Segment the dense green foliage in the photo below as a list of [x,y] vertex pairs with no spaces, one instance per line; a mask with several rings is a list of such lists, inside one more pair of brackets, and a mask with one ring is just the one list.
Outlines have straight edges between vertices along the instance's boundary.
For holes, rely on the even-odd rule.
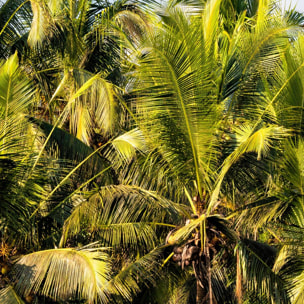
[[282,13],[277,1],[261,0],[155,1],[25,0],[7,0],[0,7],[0,154],[0,303],[128,303],[139,304],[292,303],[299,304],[304,302],[304,70],[304,53],[303,16],[295,11]]

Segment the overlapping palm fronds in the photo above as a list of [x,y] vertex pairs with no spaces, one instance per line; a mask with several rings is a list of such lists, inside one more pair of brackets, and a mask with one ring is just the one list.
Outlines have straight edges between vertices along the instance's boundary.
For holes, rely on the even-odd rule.
[[20,38],[22,36],[29,30],[29,21],[32,16],[30,8],[30,0],[21,1],[17,0],[15,1],[4,1],[1,3],[0,14],[0,22],[1,26],[0,31],[1,42],[0,47],[0,55],[1,59],[7,59],[11,54],[11,48]]
[[[0,35],[2,57],[18,48],[21,65],[31,82],[19,70],[16,54],[0,66],[0,237],[6,242],[25,252],[33,252],[16,260],[15,251],[3,252],[0,263],[14,267],[9,275],[0,275],[0,282],[12,285],[0,291],[0,301],[20,302],[19,295],[27,301],[45,299],[55,301],[82,300],[91,303],[195,303],[301,303],[303,296],[303,249],[295,243],[302,242],[303,210],[303,138],[303,39],[295,20],[302,20],[295,15],[281,16],[272,1],[169,1],[164,8],[153,1],[151,7],[142,9],[132,1],[33,1],[18,3],[13,1],[8,11],[8,2],[0,9],[0,17],[6,20]],[[109,250],[87,247],[79,249],[63,247],[80,247],[96,240]],[[15,17],[25,13],[22,25]],[[147,16],[154,4],[157,12]],[[167,275],[169,279],[163,286],[159,284]]]
[[156,244],[157,238],[157,230],[174,228],[173,224],[166,224],[166,219],[171,222],[174,216],[176,221],[180,218],[181,207],[169,201],[153,192],[134,186],[121,185],[101,187],[90,193],[88,197],[77,205],[65,223],[63,237],[60,245],[65,244],[67,238],[76,235],[84,229],[88,229],[89,232],[95,236],[99,235],[102,239],[105,246],[110,246],[116,248],[130,248],[134,246],[142,249],[147,248],[153,249]]
[[[244,157],[252,162],[248,174],[254,178],[254,172],[260,168],[259,162],[271,155],[282,139],[290,135],[291,131],[280,124],[275,106],[279,101],[280,95],[292,77],[288,78],[270,94],[268,89],[272,83],[278,84],[280,70],[282,66],[282,55],[286,49],[290,27],[276,19],[270,11],[273,5],[268,1],[260,1],[256,16],[250,19],[240,18],[235,25],[235,29],[230,36],[219,24],[220,1],[208,1],[203,10],[193,14],[188,14],[184,7],[177,6],[163,14],[164,26],[155,29],[144,41],[137,55],[138,59],[136,101],[137,119],[149,146],[153,148],[154,158],[159,153],[169,175],[176,178],[184,186],[179,188],[180,193],[188,193],[189,199],[182,203],[189,203],[197,218],[170,235],[169,243],[182,243],[195,234],[200,234],[200,243],[202,254],[208,260],[208,227],[212,226],[208,220],[209,216],[223,211],[226,203],[221,198],[223,188],[231,170],[237,171],[237,165]],[[262,285],[263,278],[255,275],[250,280]],[[261,175],[262,183],[267,183],[267,174]],[[228,148],[220,149],[224,142]],[[209,301],[213,301],[210,290]],[[191,202],[195,195],[197,202]],[[275,285],[273,280],[268,287]]]
[[[15,231],[23,230],[20,224],[23,220],[26,228],[27,222],[25,219],[28,207],[35,204],[35,200],[38,200],[43,194],[42,186],[35,177],[27,179],[26,175],[30,165],[32,163],[31,159],[34,155],[32,148],[33,143],[28,130],[30,126],[24,116],[33,96],[33,89],[26,77],[19,71],[17,53],[1,64],[0,69],[0,77],[1,81],[0,88],[0,157],[1,178],[0,193],[2,203],[1,214],[1,228],[3,229],[7,225]],[[20,203],[23,199],[23,204]],[[5,223],[2,221],[6,219]]]

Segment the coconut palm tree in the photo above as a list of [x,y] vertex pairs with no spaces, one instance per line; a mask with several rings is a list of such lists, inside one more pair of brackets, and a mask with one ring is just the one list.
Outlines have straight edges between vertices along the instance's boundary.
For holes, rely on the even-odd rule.
[[[91,89],[80,95],[66,113],[61,124],[65,124],[68,131],[87,144],[93,146],[105,141],[118,132],[120,127],[126,127],[126,115],[125,110],[121,103],[124,92],[124,79],[122,75],[123,55],[125,51],[120,42],[122,37],[127,38],[131,42],[135,42],[147,26],[147,17],[134,2],[124,0],[111,3],[107,1],[91,1],[67,1],[46,2],[28,1],[20,3],[7,1],[2,7],[2,11],[4,26],[1,32],[3,53],[6,57],[18,50],[22,66],[37,86],[37,104],[35,110],[35,116],[41,117],[48,122],[54,123],[70,98],[84,83],[97,74]],[[6,39],[7,32],[13,37]],[[24,17],[24,22],[18,22]]]
[[[9,270],[15,262],[14,258],[23,251],[39,247],[39,228],[35,227],[38,223],[37,218],[31,218],[30,214],[34,211],[41,199],[45,198],[49,187],[52,183],[50,177],[53,174],[60,177],[60,172],[52,167],[57,159],[41,158],[34,168],[33,166],[38,154],[39,145],[37,129],[28,121],[26,115],[33,100],[34,91],[30,81],[21,71],[18,65],[18,58],[16,53],[5,62],[1,62],[0,72],[1,84],[0,120],[1,182],[0,194],[1,200],[1,282],[2,288],[4,283],[6,288],[1,290],[1,301],[8,303],[21,303],[19,297],[7,283],[13,279]],[[45,279],[47,284],[47,277],[52,274],[51,283],[45,290],[45,295],[55,298],[73,297],[76,293],[81,297],[88,298],[91,303],[98,297],[105,298],[104,286],[108,278],[109,263],[107,253],[97,248],[85,248],[81,250],[68,249],[43,251],[39,253],[34,253],[19,260],[14,268],[20,283],[29,279],[27,275],[31,276],[35,273],[39,282],[35,288],[40,289],[41,279]],[[69,284],[63,285],[57,281],[56,285],[63,288],[50,291],[50,287],[55,282],[54,277],[59,279],[61,275],[60,271],[70,274],[72,279]],[[19,292],[28,301],[37,291],[31,288],[27,289],[23,283],[19,287],[15,286]],[[49,267],[60,273],[54,275]],[[80,276],[80,281],[76,278]]]
[[[58,117],[56,111],[66,105],[69,98],[86,82],[95,75],[94,82],[90,89],[79,96],[68,110],[64,119],[65,123],[68,127],[70,132],[88,145],[95,145],[106,140],[118,132],[120,127],[125,127],[124,110],[120,102],[123,91],[123,80],[121,72],[123,50],[119,42],[120,36],[125,35],[132,39],[136,39],[146,25],[143,15],[133,2],[123,1],[117,1],[110,4],[106,1],[93,2],[89,1],[81,2],[77,1],[67,2],[62,1],[53,6],[51,2],[42,8],[41,4],[33,6],[33,19],[28,39],[29,46],[27,52],[29,58],[27,62],[29,69],[35,69],[32,76],[40,78],[38,83],[45,86],[39,88],[43,99],[49,104],[50,118],[52,124]],[[33,48],[38,48],[38,56],[32,53]],[[50,78],[55,86],[48,88]],[[48,58],[46,63],[44,57]],[[56,75],[54,80],[54,71]]]
[[[125,189],[124,209],[120,207],[121,216],[117,216],[117,210],[111,206],[119,199],[113,194],[109,196],[108,187],[100,187],[73,211],[65,226],[67,239],[88,226],[99,236],[110,234],[105,240],[118,244],[122,238],[113,237],[118,221],[121,228],[126,222],[133,226],[133,239],[137,240],[135,225],[144,224],[146,228],[153,224],[163,243],[163,254],[167,254],[184,269],[190,264],[196,281],[196,303],[226,301],[224,294],[236,293],[235,301],[248,300],[252,302],[261,300],[288,302],[284,278],[272,269],[276,252],[266,244],[259,243],[255,234],[234,230],[233,214],[246,203],[273,200],[264,194],[272,164],[271,159],[283,138],[290,134],[286,131],[291,127],[279,119],[280,95],[292,78],[287,77],[283,83],[272,89],[271,85],[275,83],[284,66],[282,56],[289,43],[288,35],[292,35],[293,27],[273,13],[272,4],[265,1],[260,1],[257,14],[251,18],[241,17],[234,24],[230,35],[219,22],[221,1],[210,1],[189,11],[185,5],[172,5],[160,14],[161,22],[148,31],[138,48],[129,56],[131,64],[129,74],[134,75],[134,80],[129,83],[134,96],[132,107],[136,109],[134,120],[144,136],[146,148],[149,152],[145,158],[140,155],[119,169],[121,185],[109,190],[117,194]],[[157,193],[157,199],[162,205],[155,203],[155,209],[164,221],[157,220],[152,211],[141,198],[140,192],[148,198]],[[166,286],[172,290],[169,294],[168,302],[177,298],[180,303],[182,297],[174,287],[177,280],[172,277]],[[96,213],[98,206],[110,214],[110,222],[108,216],[96,216],[93,221],[91,215]],[[185,276],[177,284],[182,295],[188,283]],[[232,277],[236,285],[232,288],[225,288]],[[129,197],[125,184],[134,192]],[[169,234],[164,226],[176,229]],[[170,264],[170,273],[176,273]],[[191,301],[185,295],[184,302]],[[231,264],[236,266],[232,272]],[[145,206],[144,212],[139,206]]]
[[[270,3],[264,1],[259,4],[257,16],[252,19],[247,19],[245,23],[241,20],[235,25],[234,31],[230,37],[217,25],[221,1],[211,1],[204,6],[203,13],[194,14],[193,18],[177,9],[175,13],[168,11],[164,18],[166,25],[159,31],[155,30],[140,48],[137,74],[138,84],[136,103],[139,124],[154,152],[168,166],[166,174],[177,179],[179,184],[175,194],[181,202],[182,195],[191,207],[194,219],[189,218],[186,225],[172,233],[168,239],[169,244],[180,244],[174,251],[174,258],[181,261],[182,265],[192,261],[199,285],[197,291],[197,303],[203,303],[208,296],[208,302],[221,301],[212,293],[212,256],[221,242],[221,232],[239,244],[236,250],[237,264],[240,258],[244,266],[245,260],[242,256],[251,257],[252,261],[247,264],[248,291],[257,284],[261,283],[265,274],[269,281],[260,287],[259,294],[266,293],[269,301],[278,301],[275,285],[283,287],[284,281],[273,273],[271,267],[274,257],[268,260],[263,257],[256,259],[255,255],[261,252],[262,246],[246,239],[234,236],[223,225],[231,207],[226,203],[239,191],[250,191],[256,200],[260,192],[253,193],[249,186],[265,187],[267,172],[266,165],[264,172],[256,173],[257,169],[261,170],[262,160],[279,139],[287,135],[285,125],[278,121],[273,110],[274,105],[279,103],[278,97],[285,84],[273,91],[271,97],[262,92],[277,78],[278,68],[282,63],[280,57],[288,43],[286,36],[287,25],[278,22],[278,18],[268,12]],[[241,301],[239,278],[244,271],[237,268],[236,292],[238,300]],[[282,293],[279,297],[283,301],[288,301],[287,296]],[[246,159],[240,171],[235,167],[241,165],[241,159]],[[266,271],[261,271],[262,264],[267,267]],[[245,186],[243,170],[247,170],[245,178]],[[198,269],[202,263],[204,269]],[[252,159],[255,152],[257,159]]]
[[[97,179],[102,184],[112,181],[113,174],[107,174],[111,168],[107,159],[97,154],[103,147],[103,142],[96,142],[96,152],[72,136],[57,128],[69,114],[69,122],[78,115],[86,113],[86,122],[90,121],[90,129],[107,136],[114,134],[112,125],[118,100],[118,91],[110,81],[120,64],[117,60],[119,47],[117,39],[109,33],[110,21],[115,17],[117,32],[122,32],[118,26],[130,16],[135,18],[136,7],[124,1],[111,5],[103,2],[81,3],[76,1],[67,3],[57,3],[60,7],[52,6],[52,3],[31,2],[33,19],[28,22],[28,46],[22,39],[1,40],[7,55],[13,47],[23,51],[20,55],[23,69],[39,85],[34,99],[33,81],[25,91],[16,80],[13,87],[10,77],[7,81],[6,68],[13,66],[15,70],[9,72],[16,78],[19,73],[16,54],[3,65],[3,128],[3,155],[8,155],[7,132],[13,133],[12,146],[16,149],[19,134],[26,134],[26,125],[33,129],[28,146],[19,145],[20,150],[14,150],[14,161],[9,158],[3,159],[3,197],[7,203],[1,216],[3,229],[1,250],[2,254],[4,282],[23,282],[13,290],[11,286],[1,291],[1,300],[6,301],[20,301],[18,295],[28,300],[42,301],[42,297],[50,299],[64,301],[75,298],[86,298],[89,302],[98,301],[105,303],[110,293],[117,297],[121,294],[128,295],[128,289],[122,290],[123,285],[118,277],[114,283],[109,283],[109,264],[108,257],[103,248],[89,247],[78,249],[53,249],[59,229],[72,208],[81,198],[79,194]],[[34,101],[38,100],[43,111],[42,118],[47,119],[45,101],[59,101],[66,108],[58,107],[54,114],[56,120],[53,126],[32,117],[25,117],[26,112],[38,117]],[[10,32],[10,25],[16,32],[16,36],[26,34],[10,23],[15,20],[25,4],[21,4],[14,9],[7,4],[2,9],[8,19],[0,34]],[[125,155],[120,149],[123,143],[132,139],[132,134],[126,134],[111,141],[121,155]],[[87,125],[77,120],[76,129],[82,126],[81,131],[76,131],[76,135],[88,144]],[[10,123],[9,128],[7,118],[10,98],[18,114]],[[14,263],[13,258],[17,253],[48,248],[48,250],[32,253]],[[94,107],[89,110],[98,114],[96,120],[88,116],[88,109],[79,111],[79,105],[86,107],[89,104]],[[74,283],[62,283],[67,276],[60,278],[61,273],[68,273]],[[130,289],[136,289],[136,281],[129,279]],[[16,160],[22,166],[12,174]],[[13,269],[7,276],[7,265],[15,264]],[[61,38],[62,45],[55,45],[54,38]],[[131,154],[133,148],[130,144],[125,154]],[[25,122],[19,132],[17,122]],[[30,202],[25,206],[20,202],[25,198]],[[16,214],[12,214],[10,207],[15,205]],[[140,30],[129,26],[132,33]],[[62,70],[61,80],[56,74]],[[58,155],[66,160],[57,160]],[[20,88],[19,96],[14,92]],[[25,183],[24,187],[20,187],[19,183]],[[54,122],[51,116],[47,121]],[[11,93],[6,88],[13,88]],[[7,16],[13,9],[11,17]],[[140,269],[140,261],[136,267]],[[109,79],[102,78],[105,74]],[[100,73],[95,76],[92,72]],[[62,286],[60,290],[55,286]],[[45,44],[41,46],[43,39]]]
[[282,142],[281,151],[277,151],[276,160],[272,165],[272,172],[267,191],[268,200],[262,200],[252,208],[244,207],[240,214],[241,220],[238,222],[244,222],[245,217],[248,225],[242,225],[241,229],[249,231],[252,226],[251,223],[255,222],[255,229],[260,230],[278,250],[277,258],[273,268],[276,273],[281,273],[288,283],[288,287],[292,303],[300,303],[303,297],[301,275],[302,277],[302,268],[301,268],[303,256],[301,239],[303,203],[302,202],[302,162],[303,126],[302,122],[303,112],[303,84],[302,80],[303,70],[303,38],[301,33],[294,42],[288,46],[288,50],[282,59],[282,66],[280,71],[268,92],[269,96],[274,96],[279,88],[281,88],[279,98],[273,105],[278,120],[285,128],[289,128],[290,132],[290,138]]
[[[87,239],[84,247],[73,243],[66,248],[57,249],[56,245],[62,224],[73,207],[81,197],[79,195],[83,189],[90,190],[89,183],[95,180],[102,184],[112,183],[111,174],[107,174],[110,168],[106,160],[96,156],[98,152],[86,146],[77,139],[53,126],[42,124],[27,116],[34,101],[34,86],[19,67],[17,53],[0,65],[1,93],[1,130],[1,185],[0,189],[1,205],[1,289],[1,301],[9,303],[21,303],[20,296],[28,302],[36,301],[66,301],[76,299],[85,299],[90,303],[97,302],[108,303],[110,295],[128,297],[127,287],[116,278],[112,284],[110,281],[111,275],[109,254],[110,250],[94,243],[90,245]],[[126,138],[118,137],[112,141],[121,155],[125,154],[119,146],[125,147],[123,143],[132,139],[132,134],[124,134]],[[58,154],[64,157],[61,151],[64,142],[66,151],[70,153],[69,158],[58,160]],[[72,149],[72,143],[77,147],[77,151]],[[79,89],[84,92],[88,85]],[[21,254],[31,253],[22,257]],[[137,268],[141,267],[138,261]],[[131,278],[128,283],[132,284]],[[76,178],[78,183],[74,184]]]
[[[120,44],[129,62],[127,85],[130,103],[123,103],[133,120],[126,121],[128,133],[117,129],[106,134],[107,127],[101,126],[103,140],[95,145],[95,152],[58,128],[69,114],[87,113],[85,106],[115,87],[104,75],[94,75],[87,62],[96,58],[85,46],[91,33],[102,33],[103,27],[86,31],[85,13],[89,7],[84,2],[74,9],[59,2],[65,10],[61,11],[55,6],[32,3],[34,17],[29,38],[32,49],[52,53],[60,64],[61,78],[55,77],[46,99],[52,103],[61,102],[65,106],[53,115],[57,120],[51,126],[31,118],[26,124],[35,129],[34,150],[19,145],[22,152],[31,151],[36,156],[27,164],[21,157],[17,164],[5,158],[3,164],[3,177],[9,186],[17,188],[20,175],[11,180],[10,171],[26,172],[23,190],[30,198],[25,207],[17,199],[7,198],[8,207],[15,203],[16,212],[24,217],[13,217],[9,211],[2,218],[10,216],[10,221],[4,222],[10,230],[21,225],[7,225],[12,222],[28,220],[30,229],[24,228],[24,235],[35,236],[35,252],[19,259],[8,277],[4,266],[13,262],[14,244],[4,238],[1,245],[3,274],[13,285],[1,290],[0,297],[7,302],[19,302],[19,295],[27,301],[68,301],[76,298],[105,303],[111,301],[122,303],[127,300],[136,303],[211,303],[260,302],[289,303],[285,281],[293,282],[290,295],[300,300],[299,286],[294,282],[302,273],[290,280],[291,268],[298,261],[292,261],[284,268],[275,258],[276,248],[262,243],[257,231],[247,220],[257,206],[273,205],[279,202],[271,191],[265,191],[273,172],[274,160],[280,153],[290,129],[300,125],[302,120],[291,119],[299,109],[291,106],[292,99],[282,99],[290,85],[290,93],[302,65],[285,63],[283,57],[296,29],[273,13],[269,13],[270,4],[266,1],[260,1],[256,14],[241,16],[229,24],[229,29],[219,22],[221,1],[212,0],[204,4],[195,2],[190,12],[183,3],[171,4],[155,18],[158,23],[137,35],[124,35],[129,38]],[[63,57],[55,55],[52,38],[49,34],[65,36],[69,43],[62,45]],[[39,83],[39,100],[43,94],[43,69],[57,62],[45,62],[46,66],[33,76]],[[109,110],[101,106],[99,118],[107,124]],[[283,209],[281,200],[276,210],[289,216],[297,213]],[[87,143],[86,131],[82,132],[77,124],[76,135]],[[54,153],[73,162],[60,164]],[[25,133],[23,129],[16,131],[16,122],[12,124],[12,134]],[[260,227],[274,215],[273,211],[261,221]],[[46,39],[47,48],[38,45],[41,39]],[[16,56],[4,66],[16,65]],[[37,140],[44,132],[47,138],[38,144]],[[159,285],[157,280],[167,276],[168,280]],[[44,20],[46,24],[38,26],[39,16]],[[81,150],[82,155],[75,161],[74,155]],[[70,48],[76,40],[80,43],[74,49]],[[98,240],[98,245],[82,246]],[[110,270],[109,253],[114,261]],[[112,97],[117,101],[121,96],[115,93]],[[2,106],[5,118],[8,107]],[[50,233],[51,239],[41,240]],[[115,28],[121,35],[127,32]],[[38,66],[27,64],[27,69]],[[52,79],[48,73],[44,79]],[[4,118],[4,133],[7,128]],[[288,165],[287,160],[281,168]]]

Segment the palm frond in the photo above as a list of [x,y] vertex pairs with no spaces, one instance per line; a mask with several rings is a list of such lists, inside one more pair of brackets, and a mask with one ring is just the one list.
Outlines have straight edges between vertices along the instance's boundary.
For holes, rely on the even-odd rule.
[[147,300],[152,298],[156,303],[181,304],[185,304],[192,303],[194,298],[195,290],[194,288],[195,284],[193,284],[195,279],[192,274],[188,272],[182,271],[175,267],[170,267],[167,269],[163,269],[163,275],[167,279],[162,280],[162,284],[159,284],[154,287],[150,289],[151,293],[146,295],[146,293],[142,294],[141,292],[137,298],[141,297],[144,300],[139,303],[144,304]]
[[33,47],[37,45],[38,44],[42,44],[42,43],[48,36],[50,32],[52,27],[54,28],[51,14],[50,14],[48,6],[41,2],[40,1],[32,0],[31,3],[32,10],[33,14],[33,18],[30,31],[28,37],[28,41],[29,45]]
[[[39,168],[35,171],[31,177],[28,176],[29,169],[36,155],[34,142],[31,136],[32,129],[25,116],[29,106],[32,102],[33,94],[33,89],[30,82],[22,73],[19,67],[17,53],[8,59],[5,63],[1,62],[0,69],[0,139],[1,183],[0,187],[1,207],[1,229],[9,228],[11,236],[14,237],[15,233],[19,233],[25,237],[26,231],[30,226],[27,214],[45,194],[44,183],[44,177],[38,176]],[[24,222],[24,227],[19,225],[20,222]],[[7,220],[3,221],[4,217]]]
[[55,301],[60,300],[66,300],[70,298],[76,298],[85,299],[90,303],[94,303],[98,300],[106,304],[108,295],[107,285],[109,281],[110,263],[109,265],[108,256],[103,248],[98,249],[86,249],[82,250],[68,249],[54,249],[37,252],[23,256],[14,266],[16,281],[15,290],[23,296],[29,295],[30,293],[43,295],[54,299]]
[[211,0],[206,2],[203,13],[203,24],[204,38],[206,46],[206,50],[208,54],[209,52],[207,59],[211,54],[212,50],[214,46],[214,41],[217,34],[218,26],[218,21],[221,3],[221,0]]
[[267,197],[259,200],[255,200],[254,202],[245,204],[241,209],[237,210],[240,214],[238,218],[237,225],[245,232],[250,233],[250,230],[255,231],[260,228],[265,226],[268,223],[274,220],[279,219],[286,210],[287,207],[285,203],[281,201],[278,197]]
[[[301,303],[303,296],[304,291],[303,286],[303,250],[297,246],[298,243],[294,242],[290,236],[286,239],[286,245],[282,246],[277,258],[274,266],[274,270],[278,273],[285,279],[286,283],[286,287],[289,293],[290,298],[292,303]],[[302,230],[294,227],[290,230],[294,233],[298,234]],[[285,240],[283,240],[283,245],[285,242]]]
[[113,135],[115,130],[117,127],[117,119],[118,105],[117,92],[115,86],[108,81],[100,77],[100,75],[92,75],[92,74],[82,70],[73,70],[73,77],[68,77],[75,87],[75,93],[71,96],[66,96],[70,100],[67,106],[66,110],[70,115],[70,130],[80,139],[89,145],[92,134],[96,133],[105,136]]
[[17,295],[12,286],[10,286],[5,288],[4,288],[0,290],[0,300],[2,303],[13,304],[24,304],[24,303],[21,298]]
[[[197,70],[197,64],[201,59],[198,44],[198,37],[193,35],[193,31],[187,30],[187,23],[185,19],[177,33],[175,28],[157,32],[140,52],[138,75],[139,80],[138,84],[139,88],[136,103],[138,111],[138,118],[141,122],[140,126],[148,140],[158,147],[161,154],[174,168],[175,172],[191,172],[200,186],[204,175],[204,183],[208,183],[208,178],[211,172],[206,173],[212,161],[212,154],[210,150],[215,153],[212,131],[215,127],[217,119],[218,108],[214,106],[212,93],[214,89],[209,80],[208,70]],[[182,159],[185,167],[180,167]],[[201,73],[199,80],[196,73]],[[206,76],[205,82],[201,79]],[[202,187],[198,186],[199,192]],[[200,33],[200,28],[196,29]],[[193,52],[189,53],[191,48]]]
[[297,144],[290,140],[284,146],[284,157],[282,161],[284,168],[284,176],[291,184],[293,188],[293,191],[303,194],[304,170],[304,153],[303,155],[304,142],[302,138],[298,138]]
[[0,93],[1,118],[5,120],[9,115],[24,111],[29,104],[34,93],[29,81],[23,76],[19,68],[17,52],[4,62],[1,62],[0,71],[1,82]]
[[[139,245],[150,248],[156,240],[156,228],[159,227],[173,229],[175,226],[169,223],[174,219],[179,219],[182,211],[181,207],[168,200],[154,192],[139,188],[135,186],[117,185],[100,187],[90,194],[88,198],[79,202],[72,211],[71,215],[65,222],[61,246],[65,243],[67,238],[77,234],[83,229],[87,229],[96,236],[99,235],[107,246],[133,246],[137,247]],[[168,219],[168,224],[163,220]]]
[[236,249],[239,253],[243,277],[248,289],[249,290],[253,290],[258,294],[267,296],[269,301],[285,303],[290,303],[289,300],[288,295],[283,277],[276,273],[272,269],[276,255],[275,249],[265,244],[245,239],[241,241]]
[[[51,152],[53,148],[58,152],[58,157],[61,159],[67,159],[73,162],[80,162],[86,158],[89,155],[95,151],[92,148],[88,146],[71,134],[59,128],[55,128],[52,134],[46,147],[46,151]],[[91,172],[92,175],[95,171],[94,170],[100,171],[104,166],[107,162],[105,158],[104,160],[100,154],[96,154],[87,162],[87,166],[85,166],[85,170]],[[42,131],[47,137],[54,126],[44,121],[29,117],[29,121],[33,123],[42,130]]]
[[303,14],[294,9],[290,9],[292,10],[286,10],[285,14],[285,18],[286,18],[288,23],[293,25],[302,26],[303,26],[304,21],[304,17]]
[[259,159],[263,156],[266,156],[268,152],[273,145],[275,140],[277,140],[287,136],[288,134],[284,128],[275,125],[263,126],[264,125],[258,126],[255,124],[252,128],[249,124],[237,130],[239,137],[239,142],[237,146],[233,152],[227,157],[223,163],[215,188],[212,194],[208,208],[209,213],[218,203],[217,199],[219,194],[220,189],[224,178],[230,168],[234,164],[246,153],[255,152],[257,155],[257,159]]
[[303,81],[303,68],[301,68],[304,61],[303,39],[302,35],[298,35],[298,39],[288,50],[285,54],[282,67],[280,71],[280,77],[277,78],[277,83],[273,83],[277,86],[284,84],[288,79],[288,83],[282,93],[282,97],[280,100],[281,102],[276,106],[277,110],[279,122],[289,128],[293,129],[296,133],[301,133],[303,128],[303,100],[302,95],[304,86]]
[[[120,135],[112,140],[110,150],[106,154],[108,158],[114,160],[114,156],[116,161],[116,166],[120,165],[119,157],[123,162],[130,161],[137,151],[138,152],[142,153],[146,151],[146,144],[142,132],[138,129],[134,129]],[[120,156],[116,158],[113,154],[113,150],[116,152],[114,153]]]
[[16,0],[12,1],[8,0],[1,3],[0,14],[0,22],[1,26],[0,35],[1,39],[0,52],[0,57],[3,59],[7,59],[11,54],[11,48],[14,43],[18,40],[20,36],[24,35],[29,28],[29,21],[32,17],[29,0],[24,1]]
[[155,284],[157,280],[161,277],[160,266],[161,259],[162,249],[155,249],[147,254],[134,260],[125,261],[122,269],[118,273],[110,282],[109,287],[113,294],[121,295],[130,301],[134,295],[142,289]]

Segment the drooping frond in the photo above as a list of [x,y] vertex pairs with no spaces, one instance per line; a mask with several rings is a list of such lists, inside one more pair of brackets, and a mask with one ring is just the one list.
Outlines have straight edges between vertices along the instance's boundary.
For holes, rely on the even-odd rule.
[[49,34],[53,26],[53,22],[51,14],[50,14],[48,6],[43,2],[38,0],[32,0],[31,3],[32,10],[33,14],[33,18],[30,31],[28,37],[28,42],[31,47],[34,47],[39,44],[42,44],[43,42]]
[[[90,147],[71,134],[59,128],[55,128],[52,134],[46,147],[46,151],[50,153],[54,150],[57,152],[57,156],[62,160],[69,160],[70,166],[75,165],[85,159],[95,151]],[[107,159],[102,157],[100,154],[95,154],[90,158],[89,158],[85,164],[79,168],[77,172],[79,177],[85,179],[85,177],[90,178],[97,174],[104,169],[110,165]],[[53,128],[53,126],[44,121],[40,120],[30,117],[29,120],[42,130],[47,138]],[[112,181],[110,176],[108,174],[106,178],[110,183]]]
[[31,17],[30,0],[21,1],[23,0],[8,0],[1,2],[0,13],[0,25],[1,23],[0,34],[1,41],[0,48],[0,59],[7,59],[11,54],[11,47],[26,33],[29,28],[28,24]]
[[[82,200],[72,211],[71,215],[65,222],[63,236],[60,244],[63,245],[68,237],[75,235],[83,229],[87,229],[93,233],[102,237],[103,241],[106,246],[133,246],[137,247],[139,245],[150,248],[156,240],[156,229],[161,228],[171,228],[175,226],[169,223],[174,219],[179,219],[182,208],[154,192],[139,188],[135,186],[118,185],[100,187],[90,194],[86,200]],[[168,224],[166,222],[167,218]]]
[[266,197],[259,200],[255,200],[241,207],[237,212],[240,214],[237,222],[240,227],[240,229],[246,233],[247,232],[257,231],[257,230],[273,220],[280,218],[285,211],[287,207],[285,203],[281,201],[278,197],[273,196],[271,197]]
[[267,296],[269,302],[270,301],[284,303],[290,303],[285,287],[285,283],[283,277],[273,271],[272,268],[274,264],[276,253],[275,249],[265,244],[244,239],[243,238],[236,249],[239,253],[244,283],[246,284],[249,290],[255,290],[256,293]]
[[[52,98],[63,96],[68,102],[65,108],[65,118],[69,117],[70,130],[74,135],[85,143],[90,144],[92,138],[95,134],[99,134],[105,137],[113,135],[117,128],[118,108],[117,90],[114,85],[99,75],[100,74],[95,75],[86,71],[76,69],[70,74],[66,74],[63,78]],[[69,93],[65,96],[64,91],[69,86],[70,88]]]
[[277,256],[273,269],[278,273],[285,279],[290,298],[292,303],[300,304],[303,300],[304,295],[303,282],[304,265],[303,256],[303,227],[295,225],[290,225],[278,224],[274,225],[274,229],[280,232],[280,241],[281,243],[280,250]]
[[18,293],[24,296],[29,295],[30,293],[43,295],[54,299],[63,301],[72,298],[86,299],[90,303],[95,303],[99,300],[102,303],[107,303],[108,292],[107,287],[109,280],[110,265],[108,261],[108,256],[103,248],[78,250],[66,248],[68,249],[54,249],[37,252],[23,256],[14,266],[16,278],[16,284],[15,288]]
[[111,147],[108,152],[106,152],[107,157],[117,164],[114,166],[120,166],[121,162],[125,162],[130,161],[133,156],[134,156],[136,152],[144,153],[147,149],[145,140],[141,130],[137,129],[133,129],[120,135],[112,140]]
[[[41,201],[38,207],[33,213],[31,217],[41,208],[45,205],[45,204],[56,192],[62,186],[72,177],[74,176],[77,171],[84,166],[90,168],[91,165],[95,163],[94,158],[96,159],[96,154],[105,147],[113,143],[114,148],[118,155],[117,159],[119,163],[130,157],[137,149],[141,150],[143,145],[141,134],[138,130],[134,130],[117,137],[113,140],[93,151],[88,155],[81,161],[76,163],[73,169],[60,180],[54,188],[48,195],[45,200]],[[105,180],[107,180],[108,172],[111,169],[112,165],[105,166],[102,163],[103,167],[101,168],[93,168],[93,172],[88,176],[89,180],[83,182],[73,193],[69,195],[61,202],[52,208],[49,212],[52,213],[60,207],[64,205],[73,195],[81,192],[83,187],[89,183],[94,181],[97,177],[102,178],[106,177]],[[43,147],[44,149],[47,145],[49,140],[51,139],[52,135],[56,130],[56,126],[53,126],[47,138],[44,142]],[[33,167],[34,168],[37,163],[37,158]],[[43,154],[41,150],[39,157]],[[122,156],[123,160],[120,160]],[[110,179],[111,181],[111,174]]]

